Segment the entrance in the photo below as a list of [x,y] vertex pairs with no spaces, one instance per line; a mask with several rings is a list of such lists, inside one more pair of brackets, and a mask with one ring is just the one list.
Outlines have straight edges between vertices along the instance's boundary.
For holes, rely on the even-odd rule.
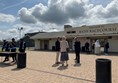
[[43,50],[48,50],[49,48],[49,40],[40,40],[40,49]]
[[49,48],[49,41],[48,40],[44,40],[44,50],[48,50]]
[[73,40],[71,39],[66,40],[68,41],[70,51],[71,50],[73,50]]
[[105,45],[105,41],[109,38],[106,37],[102,37],[104,38],[90,38],[90,41],[91,51],[92,49],[93,42],[94,44],[96,40],[99,40],[100,44],[100,45],[103,49]]
[[105,41],[108,39],[91,39],[91,46],[93,42],[94,44],[96,40],[99,40],[101,48],[102,47],[104,47],[105,43]]

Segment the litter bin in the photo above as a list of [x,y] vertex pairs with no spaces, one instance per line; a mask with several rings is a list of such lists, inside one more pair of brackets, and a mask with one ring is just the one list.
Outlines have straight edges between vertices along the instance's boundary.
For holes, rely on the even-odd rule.
[[96,83],[112,83],[111,76],[111,61],[112,60],[106,59],[98,58],[100,59],[96,59]]
[[20,52],[22,53],[18,53],[17,66],[17,68],[25,68],[26,66],[26,53],[24,53]]

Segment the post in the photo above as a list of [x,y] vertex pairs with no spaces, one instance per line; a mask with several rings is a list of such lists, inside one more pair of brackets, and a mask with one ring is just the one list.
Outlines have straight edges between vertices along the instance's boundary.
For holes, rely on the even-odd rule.
[[111,61],[112,60],[106,59],[98,58],[100,59],[96,59],[96,83],[112,83],[111,76]]
[[21,30],[23,30],[23,27],[17,29],[19,30],[19,36],[21,40],[22,33],[21,35]]

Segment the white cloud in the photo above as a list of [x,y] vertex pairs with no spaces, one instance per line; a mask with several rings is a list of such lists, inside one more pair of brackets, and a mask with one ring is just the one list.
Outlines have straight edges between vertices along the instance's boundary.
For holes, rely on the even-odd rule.
[[7,14],[0,13],[0,22],[8,22],[6,23],[14,22],[16,19],[14,16]]
[[[95,5],[89,2],[91,1],[87,0],[48,0],[48,5],[46,6],[40,3],[29,9],[23,8],[19,11],[20,17],[20,18],[23,22],[30,23],[36,23],[36,21],[40,23],[47,23],[43,27],[49,24],[61,25],[61,26],[65,24],[78,25],[78,26],[84,24],[100,24],[114,22],[118,22],[118,5],[118,0],[113,0],[106,6],[105,7],[101,5]],[[30,16],[30,20],[29,18]]]
[[19,13],[20,18],[23,22],[30,23],[36,23],[37,21],[34,16],[30,13],[31,12],[26,9],[28,8],[21,8],[23,9],[19,10],[18,15]]
[[[0,40],[5,40],[3,39],[8,40],[9,38],[9,40],[13,38],[17,38],[18,36],[18,34],[13,32],[15,31],[11,29],[9,29],[5,31],[0,30]],[[6,35],[6,33],[7,33],[7,34]]]
[[[70,21],[70,19],[77,19],[75,18],[85,17],[86,13],[85,14],[86,10],[86,5],[88,4],[88,0],[67,0],[69,1],[61,0],[49,0],[48,5],[49,6],[44,6],[44,5],[40,3],[29,9],[23,8],[20,10],[19,11],[20,19],[25,22],[26,22],[27,24],[29,20],[27,20],[27,16],[29,16],[28,12],[29,14],[30,12],[30,15],[35,17],[36,20],[37,19],[41,22],[49,23],[60,24],[65,24],[65,23]],[[29,17],[32,19],[34,19],[34,18]],[[34,22],[29,22],[29,23],[33,23]]]

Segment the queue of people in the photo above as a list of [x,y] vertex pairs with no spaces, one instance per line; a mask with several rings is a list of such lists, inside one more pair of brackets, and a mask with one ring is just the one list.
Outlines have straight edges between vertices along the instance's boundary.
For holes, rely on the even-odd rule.
[[[57,53],[56,52],[56,57],[55,64],[62,64],[63,67],[65,62],[66,62],[66,66],[68,66],[68,62],[69,58],[68,53],[69,46],[65,36],[64,36],[61,38],[58,37],[56,43],[55,41],[55,46]],[[81,42],[79,41],[79,37],[75,37],[74,40],[74,44],[75,58],[75,62],[78,64],[80,64],[80,58],[81,46]],[[101,49],[100,41],[98,40],[94,41],[96,42],[92,42],[91,51],[93,53],[97,55],[99,55],[101,52],[100,53]],[[108,53],[109,45],[108,41],[106,41],[104,47],[104,53]],[[85,45],[85,51],[86,53],[90,53],[90,48],[89,50],[90,46],[88,42],[86,42]],[[60,60],[59,62],[59,58],[60,56]]]
[[[68,66],[68,62],[67,61],[69,60],[68,51],[69,46],[67,40],[66,42],[66,37],[64,36],[61,38],[58,37],[57,41],[55,43],[56,50],[57,52],[56,56],[56,60],[55,64],[62,64],[63,67],[66,62],[66,66]],[[60,63],[59,60],[59,53],[61,53],[60,59]]]
[[[11,42],[9,42],[5,40],[3,40],[2,52],[16,52],[17,51],[16,47],[17,48],[15,39],[13,37]],[[22,40],[24,39],[20,39],[19,47],[18,51],[19,49],[19,52],[25,52],[26,47],[26,43]],[[17,61],[16,54],[15,54],[10,57],[12,57],[12,62],[16,62]],[[9,58],[10,56],[6,56],[3,62],[9,61]]]
[[[55,64],[62,64],[62,66],[65,66],[63,65],[68,66],[69,54],[68,56],[69,46],[65,36],[64,36],[61,38],[58,37],[56,42],[55,43],[56,51],[57,51],[56,55],[56,59]],[[78,37],[75,37],[74,42],[75,40],[74,44],[76,57],[75,58],[76,63],[80,64],[80,54],[81,48],[80,50],[81,44]],[[60,63],[59,60],[59,52],[60,54]]]

